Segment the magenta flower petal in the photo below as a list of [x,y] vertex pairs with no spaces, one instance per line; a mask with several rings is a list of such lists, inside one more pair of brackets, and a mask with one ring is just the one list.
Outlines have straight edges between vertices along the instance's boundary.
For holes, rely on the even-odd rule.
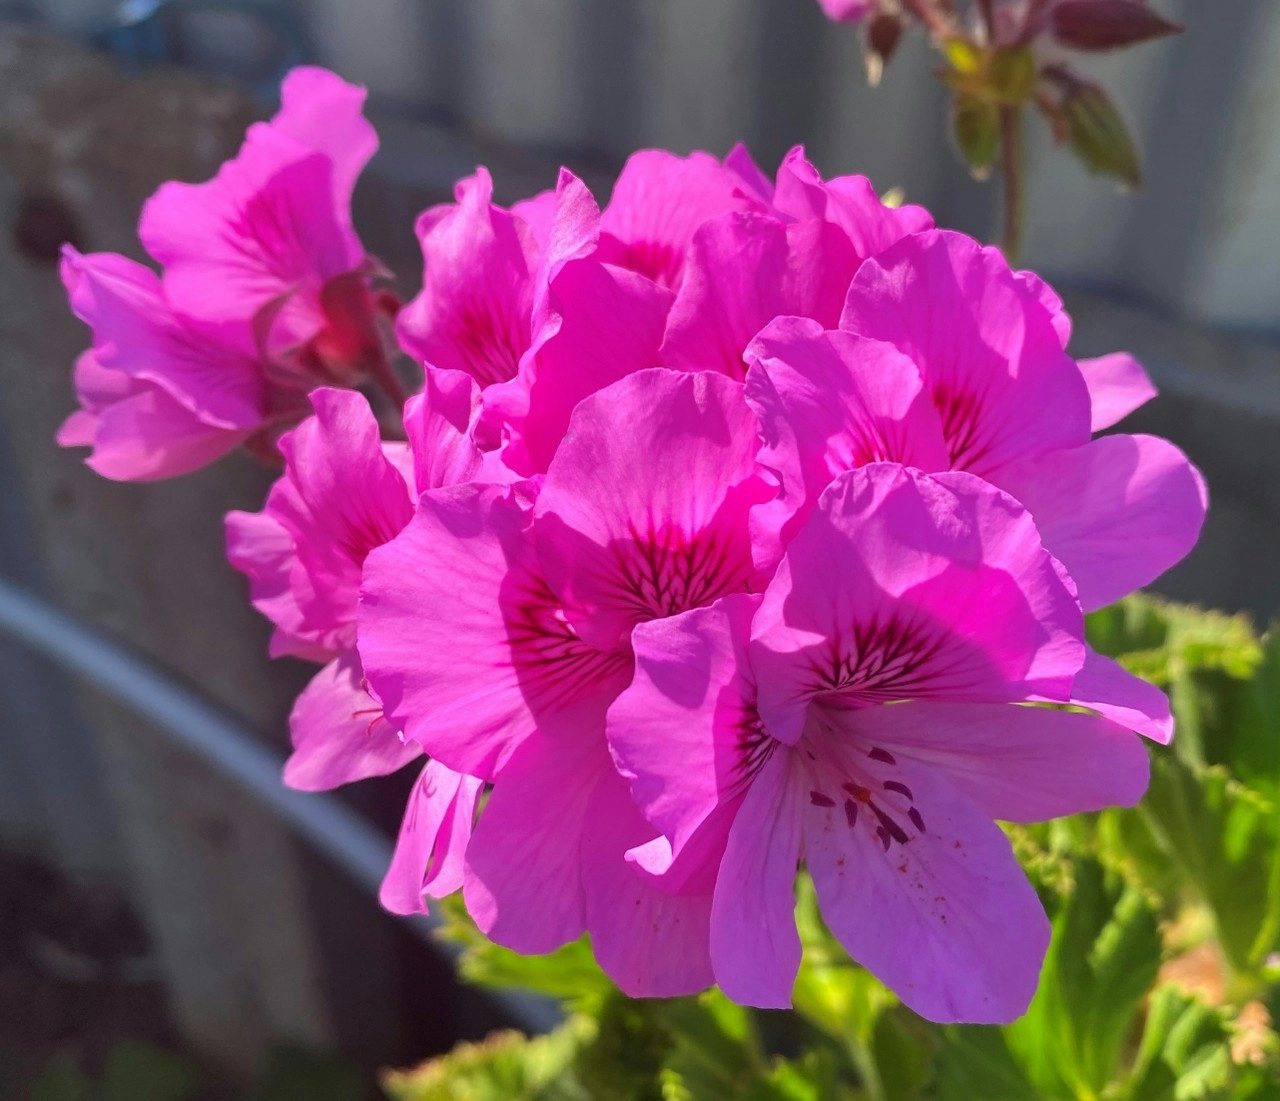
[[474,431],[482,409],[480,390],[471,375],[458,371],[449,371],[426,367],[423,392],[409,399],[404,408],[404,423],[413,462],[413,481],[418,492],[473,481],[484,483],[508,483],[516,480],[515,475],[502,465],[497,454],[481,452],[474,440]]
[[653,370],[633,375],[583,401],[576,409],[568,435],[552,462],[535,509],[535,537],[549,586],[562,599],[570,622],[585,641],[602,649],[620,645],[638,622],[673,615],[747,588],[755,573],[747,518],[750,508],[774,492],[756,474],[757,425],[737,383],[718,375]]
[[1030,515],[1017,502],[970,475],[954,472],[932,476],[891,464],[873,464],[839,476],[789,546],[755,620],[750,656],[760,684],[760,712],[771,734],[790,744],[799,739],[812,700],[849,708],[907,698],[945,697],[980,702],[1016,701],[1038,693],[1064,700],[1083,659],[1081,610],[1040,542]]
[[844,717],[860,738],[887,749],[896,759],[908,758],[946,773],[948,780],[990,818],[1016,822],[1033,822],[1115,806],[1132,806],[1141,798],[1149,778],[1148,757],[1139,739],[1122,725],[1091,715],[1015,705],[928,701],[911,701],[892,706],[865,709]]
[[710,881],[703,890],[670,891],[622,857],[627,850],[652,838],[653,831],[629,799],[625,782],[611,771],[605,773],[587,808],[582,843],[587,925],[597,961],[624,993],[631,997],[672,997],[693,994],[714,983],[708,946],[711,899]]
[[1100,438],[1084,446],[1047,454],[1001,470],[996,480],[1033,512],[1046,548],[1063,562],[1077,587],[1080,601],[1086,612],[1102,607],[1152,581],[1187,555],[1198,537],[1208,504],[1204,479],[1176,446],[1156,437],[1119,435]]
[[457,205],[428,211],[418,222],[418,233],[425,261],[424,280],[422,291],[402,309],[397,319],[397,336],[403,348],[411,355],[437,368],[467,372],[483,387],[514,378],[521,358],[532,340],[532,310],[540,250],[534,231],[518,216],[492,204],[492,179],[483,167],[474,176],[457,185]]
[[825,922],[853,958],[890,986],[910,1009],[936,1022],[1008,1023],[1024,1013],[1034,993],[1050,932],[1049,923],[1005,836],[986,814],[932,770],[900,762],[896,772],[913,794],[928,826],[905,843],[883,845],[869,828],[850,828],[845,807],[811,804],[806,808],[804,832],[807,860]]
[[562,727],[602,732],[605,709],[630,678],[630,656],[624,651],[602,652],[583,643],[566,623],[559,601],[546,586],[529,534],[531,511],[519,488],[462,486],[424,493],[415,517],[397,538],[371,554],[366,562],[360,616],[360,651],[368,679],[392,723],[452,768],[490,780],[504,767],[521,741],[539,726],[555,719]]
[[715,370],[740,380],[745,372],[743,353],[754,336],[775,317],[790,315],[812,317],[833,328],[840,314],[846,291],[860,258],[840,230],[818,219],[790,225],[764,214],[738,213],[716,219],[703,226],[694,237],[685,279],[672,309],[662,348],[662,365],[688,371]]
[[1121,352],[1079,361],[1090,394],[1092,414],[1092,431],[1098,432],[1112,426],[1156,396],[1157,391],[1142,365],[1131,354]]
[[611,769],[603,738],[596,731],[568,724],[549,734],[536,733],[523,740],[498,776],[467,850],[464,890],[467,909],[480,928],[495,941],[524,954],[546,953],[581,935],[587,927],[582,878],[582,837],[588,827],[587,811],[597,786]]
[[385,909],[398,914],[427,913],[427,897],[443,897],[461,888],[463,882],[465,853],[470,840],[476,803],[482,786],[480,781],[451,771],[436,761],[431,761],[424,768],[409,798],[392,860],[381,887],[379,898]]
[[695,152],[684,158],[656,148],[632,154],[620,174],[601,220],[603,259],[643,275],[664,286],[674,288],[679,284],[688,248],[698,227],[713,217],[749,205],[740,175],[707,153]]
[[826,16],[834,21],[850,23],[860,21],[870,14],[874,7],[872,0],[818,0]]
[[382,711],[363,686],[363,674],[355,650],[347,651],[321,669],[299,696],[289,717],[293,750],[284,767],[284,783],[298,790],[323,791],[366,778],[393,773],[421,754],[421,746],[404,740],[382,719]]
[[1091,709],[1121,725],[1161,744],[1170,742],[1174,733],[1174,721],[1167,695],[1154,685],[1130,673],[1112,660],[1087,647],[1085,661],[1073,684],[1071,702]]
[[925,470],[945,470],[950,464],[940,419],[914,364],[891,345],[843,332],[825,330],[814,320],[781,317],[761,332],[748,349],[747,401],[760,418],[763,444],[758,460],[778,474],[782,489],[777,501],[762,507],[760,515],[773,515],[775,525],[785,523],[782,539],[784,545],[806,517],[823,490],[838,473],[872,462],[891,461]]
[[737,1003],[764,1008],[788,1008],[791,1004],[791,992],[803,953],[794,918],[794,883],[802,846],[803,794],[798,788],[786,750],[769,755],[755,774],[730,832],[715,888],[711,918],[710,945],[715,977],[723,992]]
[[852,283],[839,327],[894,344],[915,362],[940,412],[954,467],[988,477],[1012,462],[1087,443],[1090,436],[1090,397],[1079,369],[1063,351],[1050,313],[1028,285],[1009,270],[1001,254],[957,233],[934,231],[911,235],[862,265]]
[[667,865],[729,797],[744,775],[742,736],[757,721],[754,709],[755,691],[746,654],[751,620],[760,601],[759,595],[733,594],[708,607],[637,625],[631,637],[636,662],[633,682],[610,707],[606,726],[617,771],[630,782],[631,797],[649,822],[668,839]]

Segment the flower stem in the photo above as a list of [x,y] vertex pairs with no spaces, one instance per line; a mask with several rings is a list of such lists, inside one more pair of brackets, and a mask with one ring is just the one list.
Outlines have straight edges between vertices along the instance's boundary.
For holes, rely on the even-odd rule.
[[1001,247],[1010,266],[1017,267],[1022,244],[1024,217],[1022,108],[1015,106],[1002,106],[999,111],[1002,184],[1002,228]]

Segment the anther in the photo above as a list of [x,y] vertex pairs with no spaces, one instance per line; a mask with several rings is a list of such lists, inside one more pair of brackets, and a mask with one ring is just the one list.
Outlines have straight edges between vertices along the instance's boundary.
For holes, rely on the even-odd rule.
[[827,808],[836,806],[835,800],[821,792],[813,789],[810,793],[811,803],[816,806]]
[[908,786],[900,782],[891,780],[883,782],[883,787],[887,790],[899,793],[909,800],[913,799],[912,793]]
[[913,806],[908,812],[908,816],[914,825],[921,834],[926,832],[925,824],[922,817],[917,809]]
[[890,765],[896,765],[896,759],[887,751],[879,747],[874,747],[868,751],[868,756],[872,759]]
[[858,815],[858,804],[852,800],[848,799],[844,803],[844,808],[848,825],[851,828],[855,828]]

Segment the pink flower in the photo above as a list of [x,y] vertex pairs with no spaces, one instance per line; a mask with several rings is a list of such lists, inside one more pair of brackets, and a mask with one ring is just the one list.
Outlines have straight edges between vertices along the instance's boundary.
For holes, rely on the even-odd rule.
[[356,176],[376,146],[375,133],[360,113],[364,93],[320,69],[297,69],[283,83],[283,108],[271,122],[252,127],[238,156],[206,184],[169,183],[161,187],[144,208],[139,230],[144,246],[164,268],[162,279],[124,257],[64,251],[63,276],[73,308],[94,330],[93,347],[77,364],[76,383],[82,410],[69,418],[58,437],[63,446],[93,446],[92,467],[110,478],[137,480],[174,476],[201,467],[242,443],[270,449],[278,432],[307,414],[306,392],[318,385],[353,385],[370,374],[386,377],[387,367],[377,320],[382,307],[369,286],[373,267],[351,228],[349,203]]
[[[629,993],[663,995],[711,982],[706,955],[708,900],[656,890],[624,862],[624,851],[653,837],[610,763],[604,735],[605,710],[631,678],[630,632],[635,624],[676,614],[756,583],[748,529],[748,510],[772,491],[755,473],[756,423],[742,400],[741,385],[719,376],[657,371],[636,373],[582,401],[544,479],[510,488],[463,486],[423,494],[416,516],[400,536],[368,557],[360,613],[360,650],[370,682],[392,723],[446,766],[495,783],[465,858],[464,893],[472,916],[493,939],[523,952],[545,952],[590,928],[599,961]],[[662,927],[663,943],[635,936],[638,927]]]
[[848,951],[922,1015],[937,1021],[1006,1022],[1023,1013],[1034,991],[1050,928],[995,818],[1024,822],[1137,801],[1147,782],[1147,761],[1138,737],[1098,715],[1017,706],[1031,695],[1063,699],[1083,658],[1081,612],[1057,565],[1042,548],[1030,516],[1013,499],[963,472],[929,476],[894,464],[874,463],[836,478],[793,540],[764,596],[730,595],[714,605],[634,629],[635,680],[608,711],[608,741],[640,807],[664,837],[631,852],[632,860],[679,887],[699,884],[712,898],[709,937],[715,979],[731,999],[762,1007],[786,1007],[801,955],[793,913],[796,864],[808,866],[826,923]]
[[818,0],[826,16],[836,22],[852,23],[860,21],[873,12],[875,5],[873,0]]

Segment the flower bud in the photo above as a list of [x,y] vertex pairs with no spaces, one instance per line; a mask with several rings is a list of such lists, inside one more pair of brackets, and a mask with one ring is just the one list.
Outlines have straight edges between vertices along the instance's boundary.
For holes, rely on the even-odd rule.
[[1102,51],[1135,45],[1181,32],[1184,28],[1152,11],[1140,0],[1062,0],[1052,9],[1051,24],[1053,37],[1063,46],[1084,51]]

